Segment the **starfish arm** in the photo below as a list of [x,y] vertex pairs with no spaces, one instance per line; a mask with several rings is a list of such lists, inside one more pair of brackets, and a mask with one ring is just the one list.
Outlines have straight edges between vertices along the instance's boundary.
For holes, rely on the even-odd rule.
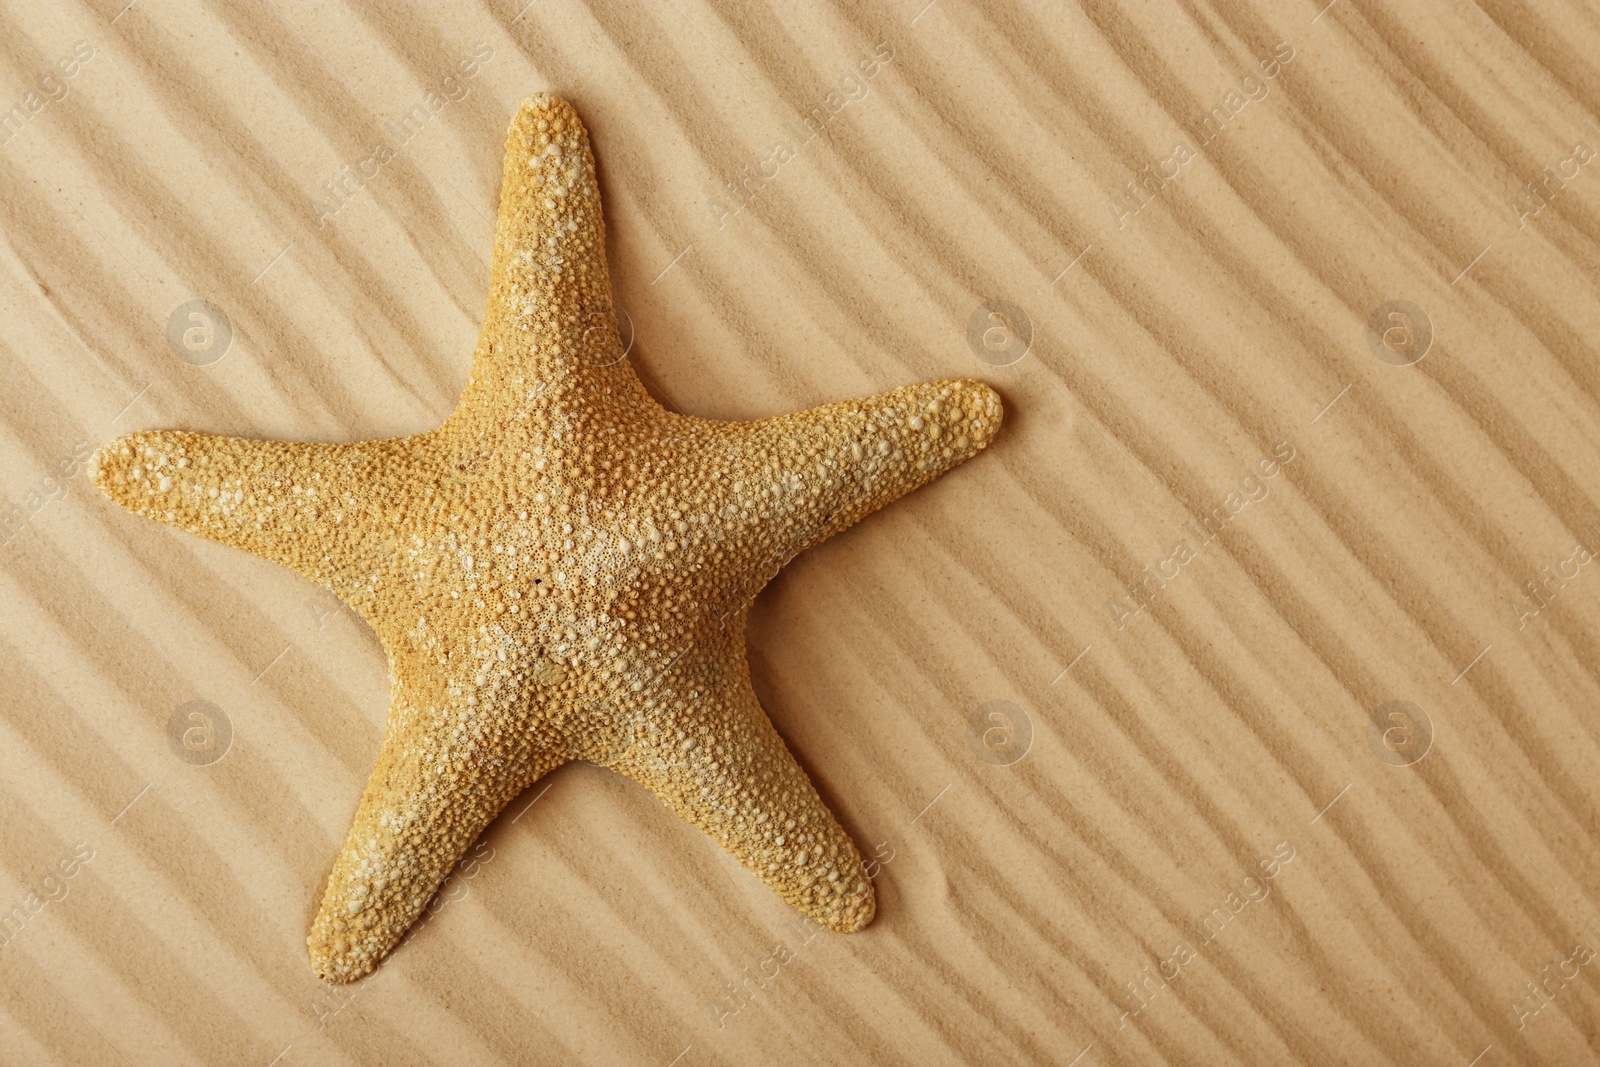
[[875,911],[874,893],[856,846],[827,807],[766,716],[753,690],[743,648],[742,614],[738,624],[711,632],[625,702],[627,717],[636,723],[630,745],[608,764],[652,790],[667,806],[698,827],[799,911],[837,931],[855,931],[870,923]]
[[102,493],[131,511],[267,558],[326,586],[351,604],[359,601],[374,540],[365,534],[379,524],[369,508],[374,484],[394,462],[402,439],[353,445],[254,440],[180,431],[142,431],[115,439],[102,446],[89,463],[90,477]]
[[997,393],[984,383],[960,378],[911,385],[867,397],[829,404],[788,415],[740,424],[736,447],[742,455],[741,468],[760,473],[744,477],[744,489],[754,505],[743,512],[753,520],[753,534],[766,539],[764,573],[769,575],[799,552],[839,532],[981,451],[991,441],[1001,424],[1002,406]]
[[518,712],[531,701],[524,678],[507,677],[487,688],[465,677],[453,682],[414,664],[409,669],[392,669],[392,703],[382,748],[342,848],[335,861],[306,943],[314,972],[328,982],[345,983],[371,972],[410,930],[453,867],[510,801],[535,781],[571,758],[566,740],[552,728]]
[[615,366],[624,356],[614,312],[604,246],[604,229],[595,165],[587,133],[572,107],[561,98],[546,94],[527,99],[511,123],[506,144],[486,315],[462,408],[491,408],[528,397],[538,381],[563,377],[565,372],[608,370],[605,379],[632,375],[628,368]]

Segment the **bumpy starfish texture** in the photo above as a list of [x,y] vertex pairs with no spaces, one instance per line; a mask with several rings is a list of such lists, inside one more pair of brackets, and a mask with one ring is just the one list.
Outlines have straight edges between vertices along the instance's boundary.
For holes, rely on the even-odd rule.
[[90,466],[96,486],[129,509],[288,566],[342,598],[374,628],[388,657],[392,699],[381,750],[308,936],[309,960],[322,979],[344,983],[370,972],[410,928],[451,868],[510,800],[555,766],[589,760],[632,777],[700,828],[800,911],[841,932],[867,925],[876,904],[858,852],[759,707],[750,679],[742,635],[749,602],[784,562],[979,451],[999,428],[1001,404],[983,383],[941,380],[779,417],[724,423],[670,413],[650,398],[624,356],[612,308],[599,195],[587,133],[567,102],[543,95],[523,104],[508,135],[486,318],[460,403],[440,427],[411,437],[346,444],[270,442],[175,431],[137,432],[105,444]]

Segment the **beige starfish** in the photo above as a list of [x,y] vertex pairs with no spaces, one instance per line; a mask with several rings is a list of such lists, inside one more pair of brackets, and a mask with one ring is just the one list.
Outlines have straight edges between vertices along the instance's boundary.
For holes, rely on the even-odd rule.
[[784,416],[731,424],[674,414],[652,400],[624,357],[612,308],[596,174],[586,132],[568,103],[547,94],[525,102],[509,131],[486,317],[461,402],[439,428],[413,436],[343,445],[260,441],[176,431],[137,432],[102,446],[91,467],[97,487],[131,510],[284,564],[333,592],[373,626],[388,656],[392,699],[381,750],[307,939],[311,964],[323,979],[345,983],[371,971],[405,934],[449,871],[506,804],[542,775],[570,760],[591,760],[632,777],[705,832],[800,911],[840,931],[858,930],[874,916],[874,896],[857,851],[757,704],[742,640],[749,602],[785,561],[981,450],[998,430],[1002,406],[990,387],[963,379],[932,382]]

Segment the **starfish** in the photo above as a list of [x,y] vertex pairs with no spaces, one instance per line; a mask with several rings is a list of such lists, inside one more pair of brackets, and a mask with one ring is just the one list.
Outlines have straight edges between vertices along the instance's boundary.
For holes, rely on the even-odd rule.
[[307,936],[309,960],[322,980],[347,983],[368,973],[400,942],[451,869],[507,804],[539,778],[568,761],[590,760],[634,779],[699,828],[802,913],[840,932],[860,929],[873,918],[876,902],[859,853],[767,718],[753,690],[742,635],[751,599],[786,561],[981,450],[998,430],[1002,409],[995,391],[974,380],[940,380],[777,417],[732,423],[685,416],[658,405],[625,359],[612,302],[596,173],[587,132],[568,102],[543,94],[523,103],[508,131],[485,320],[459,404],[438,428],[410,436],[353,443],[270,442],[179,431],[137,431],[102,445],[89,467],[97,488],[128,509],[287,566],[332,592],[374,628],[387,657],[391,697],[381,749]]

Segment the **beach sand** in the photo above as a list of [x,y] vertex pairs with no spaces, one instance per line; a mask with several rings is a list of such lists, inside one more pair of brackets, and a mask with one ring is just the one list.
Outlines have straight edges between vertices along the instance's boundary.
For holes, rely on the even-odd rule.
[[[731,3],[193,7],[165,0],[15,5],[0,15],[0,349],[6,384],[0,417],[0,1062],[40,1064],[1078,1064],[1584,1063],[1600,1023],[1598,611],[1600,378],[1595,361],[1600,178],[1592,12],[1509,3],[1140,5]],[[710,419],[753,419],[941,377],[981,378],[1004,397],[1005,426],[983,454],[790,564],[756,600],[746,634],[755,687],[773,722],[869,861],[878,917],[854,935],[817,929],[638,785],[590,764],[563,767],[513,802],[456,871],[413,934],[371,978],[332,988],[311,974],[305,934],[380,743],[388,694],[383,655],[367,625],[313,584],[260,559],[133,516],[92,491],[84,464],[106,439],[151,427],[318,442],[391,437],[434,427],[456,404],[483,314],[506,125],[524,97],[549,90],[574,102],[593,137],[627,357],[664,405]]]

